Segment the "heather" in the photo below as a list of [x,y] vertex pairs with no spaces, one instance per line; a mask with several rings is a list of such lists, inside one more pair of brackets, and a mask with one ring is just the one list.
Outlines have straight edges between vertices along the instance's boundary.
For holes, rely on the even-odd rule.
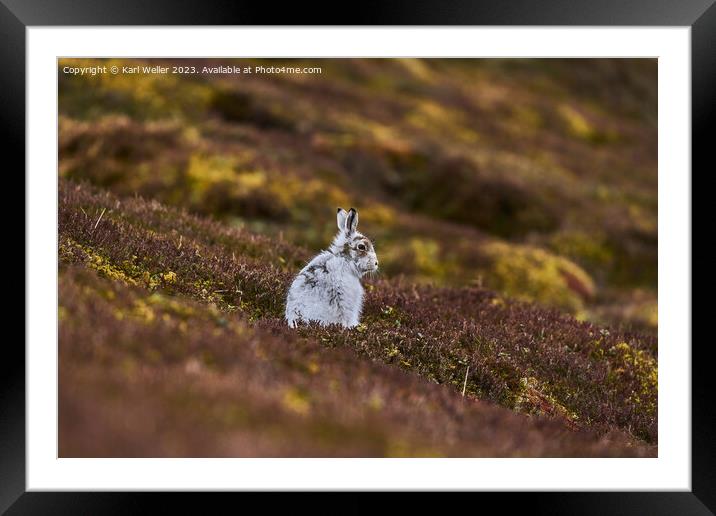
[[[121,198],[89,186],[60,180],[59,205],[60,309],[60,439],[66,454],[198,455],[511,455],[536,456],[650,454],[656,439],[656,338],[598,327],[563,314],[506,298],[487,289],[425,286],[398,278],[369,281],[365,319],[358,329],[308,327],[290,331],[281,319],[283,296],[293,273],[309,251],[137,197]],[[208,443],[207,435],[232,435],[220,443]],[[83,436],[85,431],[96,437],[89,444]],[[116,432],[121,446],[111,447]]]
[[[321,74],[58,74],[59,446],[61,456],[655,456],[657,447],[657,62],[652,59],[285,59],[61,59],[58,66],[159,64],[167,66],[277,65],[321,67]],[[365,279],[366,300],[362,323],[355,329],[306,325],[290,330],[282,319],[286,292],[294,274],[333,238],[337,206],[360,210],[360,230],[373,240],[380,262],[380,273]]]
[[[580,319],[655,334],[657,322],[656,60],[618,59],[577,60],[329,59],[268,61],[254,60],[102,60],[102,65],[155,64],[173,65],[278,64],[322,67],[323,74],[223,75],[135,75],[59,76],[59,175],[87,181],[124,196],[137,194],[312,250],[322,247],[333,229],[325,222],[336,206],[355,205],[380,247],[385,277],[405,276],[409,281],[445,286],[470,284],[487,287],[510,297],[566,311]],[[78,64],[64,59],[59,66]]]

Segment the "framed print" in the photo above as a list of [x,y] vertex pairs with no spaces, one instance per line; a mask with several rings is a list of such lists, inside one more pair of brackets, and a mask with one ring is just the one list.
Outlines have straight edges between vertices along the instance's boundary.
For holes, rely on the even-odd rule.
[[713,112],[715,8],[709,2],[637,3],[581,11],[579,4],[553,1],[538,11],[523,1],[413,10],[383,4],[349,19],[308,20],[308,13],[279,12],[276,19],[257,6],[181,6],[11,2],[2,7],[4,119],[9,147],[26,166],[26,348],[4,364],[2,505],[9,513],[103,511],[133,503],[134,494],[105,491],[533,491],[507,501],[557,513],[709,514],[715,504],[709,487],[714,466],[705,385],[706,350],[691,344],[691,169],[706,157],[705,128]]

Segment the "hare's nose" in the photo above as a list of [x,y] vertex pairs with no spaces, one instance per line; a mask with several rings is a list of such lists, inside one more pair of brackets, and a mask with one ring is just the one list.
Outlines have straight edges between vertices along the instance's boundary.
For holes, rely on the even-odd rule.
[[376,259],[375,264],[375,266],[378,266],[378,262]]

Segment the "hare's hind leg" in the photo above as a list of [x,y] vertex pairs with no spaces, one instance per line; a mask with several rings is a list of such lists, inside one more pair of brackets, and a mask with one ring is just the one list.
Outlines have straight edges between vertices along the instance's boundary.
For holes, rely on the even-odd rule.
[[342,322],[342,326],[349,328],[353,328],[359,325],[359,315],[357,314],[348,314],[344,319]]

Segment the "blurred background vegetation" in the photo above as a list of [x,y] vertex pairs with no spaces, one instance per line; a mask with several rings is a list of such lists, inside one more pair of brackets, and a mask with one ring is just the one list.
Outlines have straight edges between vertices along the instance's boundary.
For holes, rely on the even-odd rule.
[[[59,172],[62,177],[87,181],[122,195],[139,195],[295,243],[313,252],[326,246],[335,231],[334,208],[355,206],[360,212],[362,230],[375,241],[384,276],[440,285],[484,285],[508,296],[562,309],[580,318],[655,334],[657,323],[657,60],[651,59],[460,59],[160,60],[59,60]],[[166,74],[70,75],[61,72],[64,66],[160,64],[198,67],[219,65],[321,67],[321,74],[181,75]]]

